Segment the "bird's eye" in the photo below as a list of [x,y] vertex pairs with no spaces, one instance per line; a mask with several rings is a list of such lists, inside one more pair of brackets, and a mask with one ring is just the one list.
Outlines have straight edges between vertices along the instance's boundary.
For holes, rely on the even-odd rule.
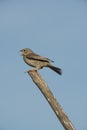
[[25,52],[25,49],[24,50]]

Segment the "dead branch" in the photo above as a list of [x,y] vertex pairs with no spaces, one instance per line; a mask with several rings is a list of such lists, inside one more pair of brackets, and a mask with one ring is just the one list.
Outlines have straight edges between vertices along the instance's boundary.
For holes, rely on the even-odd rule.
[[34,83],[35,83],[42,93],[48,102],[55,113],[57,117],[58,118],[65,129],[66,130],[75,130],[74,126],[73,125],[64,111],[61,107],[60,105],[52,93],[44,80],[38,72],[34,70],[30,70],[29,72],[28,70],[28,73],[32,79]]

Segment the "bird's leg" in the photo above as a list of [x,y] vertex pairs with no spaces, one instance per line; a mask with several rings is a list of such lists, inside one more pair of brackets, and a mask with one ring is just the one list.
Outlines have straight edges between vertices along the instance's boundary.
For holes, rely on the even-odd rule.
[[33,70],[37,71],[41,68],[39,67],[31,69],[31,71],[35,71]]
[[39,67],[35,68],[34,68],[30,70],[29,70],[25,72],[33,71],[37,71],[41,68]]

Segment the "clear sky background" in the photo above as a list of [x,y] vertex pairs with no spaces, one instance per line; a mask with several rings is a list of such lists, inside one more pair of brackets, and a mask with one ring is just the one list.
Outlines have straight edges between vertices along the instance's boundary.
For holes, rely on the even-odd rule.
[[85,0],[24,0],[0,0],[0,130],[48,130],[64,130],[61,124],[56,117],[53,111],[48,104],[41,93],[28,75],[28,74],[24,72],[31,68],[24,63],[20,54],[19,50],[27,47],[31,49],[35,52],[41,55],[49,58],[55,61],[54,65],[62,68],[63,73],[62,76],[57,75],[56,73],[47,68],[40,70],[38,70],[47,83],[49,87],[74,125],[77,130],[87,130],[87,1]]

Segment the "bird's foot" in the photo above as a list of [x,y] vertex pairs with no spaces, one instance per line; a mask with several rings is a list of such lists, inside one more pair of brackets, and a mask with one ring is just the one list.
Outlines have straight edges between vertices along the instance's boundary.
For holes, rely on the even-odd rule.
[[28,73],[30,71],[38,71],[38,68],[36,68],[26,71]]

